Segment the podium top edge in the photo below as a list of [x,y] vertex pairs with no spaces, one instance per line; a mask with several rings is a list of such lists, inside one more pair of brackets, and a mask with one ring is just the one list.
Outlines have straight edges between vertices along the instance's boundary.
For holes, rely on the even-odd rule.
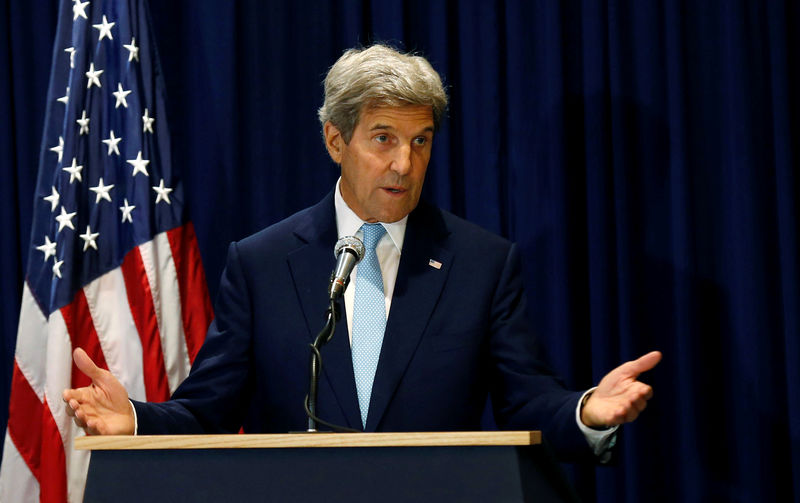
[[74,439],[74,448],[78,450],[144,450],[167,449],[224,449],[253,448],[374,447],[472,446],[523,446],[541,444],[541,431],[473,431],[471,432],[408,432],[386,433],[307,433],[261,434],[191,435],[113,436],[85,436]]

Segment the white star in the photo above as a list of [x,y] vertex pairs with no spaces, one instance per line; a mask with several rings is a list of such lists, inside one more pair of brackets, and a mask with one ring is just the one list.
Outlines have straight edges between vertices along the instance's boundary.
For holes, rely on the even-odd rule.
[[90,69],[84,74],[88,77],[87,88],[91,88],[92,84],[95,84],[98,88],[102,87],[98,77],[105,71],[103,70],[96,70],[95,71],[93,61],[90,65]]
[[118,90],[112,93],[116,98],[116,102],[115,109],[122,105],[126,108],[129,107],[126,100],[126,96],[132,92],[131,90],[126,90],[128,91],[123,90],[122,84],[118,82]]
[[163,178],[160,182],[159,186],[152,186],[153,190],[157,193],[155,204],[157,204],[163,200],[167,202],[167,204],[171,204],[169,197],[169,193],[173,191],[173,189],[164,186],[164,182]]
[[76,0],[73,6],[73,15],[74,13],[73,21],[77,20],[79,16],[85,19],[89,19],[88,18],[85,12],[85,7],[90,3],[89,1],[83,2]]
[[108,145],[108,155],[111,156],[112,152],[119,156],[120,154],[118,147],[118,143],[122,140],[121,136],[120,138],[115,137],[113,130],[110,130],[110,137],[107,139],[101,141],[107,145]]
[[81,126],[79,134],[82,135],[89,133],[89,125],[90,119],[86,117],[86,111],[83,109],[81,118],[75,121]]
[[132,178],[133,177],[140,172],[149,177],[149,174],[147,170],[147,166],[150,161],[142,159],[142,153],[143,152],[139,151],[136,159],[125,161],[133,166]]
[[99,249],[97,247],[96,240],[100,233],[92,233],[89,225],[87,225],[86,233],[79,235],[80,238],[84,240],[84,244],[83,249],[84,253],[90,247],[94,248],[95,250]]
[[60,197],[59,193],[56,190],[54,186],[53,185],[51,195],[49,196],[44,197],[43,199],[51,203],[51,212],[55,211],[55,210],[58,205]]
[[53,275],[59,277],[57,278],[62,278],[61,272],[60,269],[64,262],[63,260],[55,260],[54,264],[52,268]]
[[73,183],[74,180],[82,181],[82,177],[81,172],[84,166],[80,165],[77,165],[76,158],[73,158],[72,164],[71,166],[63,167],[63,171],[70,173],[70,183]]
[[125,222],[126,220],[132,224],[132,210],[137,206],[133,205],[129,205],[126,197],[124,200],[124,206],[118,207],[122,212],[122,218],[121,222]]
[[143,124],[143,132],[148,132],[153,133],[153,126],[154,118],[149,117],[149,113],[147,108],[145,108],[144,115],[142,116]]
[[73,230],[75,229],[71,220],[76,214],[76,212],[67,213],[64,207],[62,205],[60,215],[56,216],[55,219],[59,224],[57,232],[60,232],[64,227],[68,227]]
[[92,26],[99,30],[99,35],[98,42],[102,40],[106,36],[111,40],[113,40],[113,37],[111,33],[111,29],[116,23],[109,23],[105,15],[103,15],[102,24],[96,24]]
[[62,160],[64,141],[62,136],[59,136],[59,144],[56,146],[50,148],[49,150],[53,152],[57,153],[58,157],[59,164]]
[[138,53],[139,49],[135,44],[135,38],[132,38],[131,43],[122,46],[129,51],[129,62],[135,59],[138,63],[139,59]]
[[108,185],[104,185],[103,179],[104,178],[100,177],[98,185],[94,187],[90,187],[89,191],[90,190],[96,193],[96,204],[100,202],[102,198],[110,202],[111,202],[111,198],[109,192],[114,186],[114,184]]
[[66,105],[68,104],[70,88],[68,87],[67,86],[65,95],[62,97],[56,100]]
[[35,248],[44,253],[44,261],[46,262],[50,256],[55,256],[56,252],[56,243],[50,241],[49,236],[45,236],[45,243]]
[[73,47],[69,47],[64,50],[64,51],[68,53],[70,56],[70,68],[74,68],[74,58],[76,51],[77,50]]

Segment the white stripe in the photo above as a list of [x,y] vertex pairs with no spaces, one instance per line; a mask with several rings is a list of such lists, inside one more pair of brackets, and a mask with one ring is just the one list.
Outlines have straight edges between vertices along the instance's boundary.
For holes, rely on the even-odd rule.
[[124,278],[120,268],[116,268],[88,284],[83,288],[98,338],[110,371],[125,387],[130,397],[137,400],[146,400],[143,374],[143,353],[141,341],[129,306]]
[[69,443],[64,443],[65,447],[67,471],[67,484],[68,502],[81,503],[83,498],[90,459],[90,451],[73,449],[73,443],[74,439],[85,434],[74,422],[70,422],[70,439]]
[[3,451],[2,465],[0,469],[0,502],[29,503],[38,503],[40,490],[38,482],[15,446],[8,433],[6,433]]
[[161,339],[162,348],[170,391],[171,394],[188,374],[190,366],[183,326],[178,279],[176,270],[172,257],[171,248],[166,233],[160,233],[152,241],[139,246],[152,295]]
[[71,387],[72,355],[72,346],[67,328],[60,310],[55,310],[50,316],[47,328],[48,348],[46,358],[47,378],[45,386],[45,397],[65,446],[69,438],[70,430],[69,426],[71,418],[66,414],[65,405],[61,397],[63,390]]
[[67,475],[67,493],[69,502],[82,502],[89,459],[89,451],[77,451],[72,448],[74,438],[83,433],[67,414],[61,394],[65,388],[71,387],[72,357],[72,346],[67,328],[60,310],[51,313],[48,325],[47,380],[45,392],[47,403],[60,433],[65,451],[65,456]]
[[40,401],[44,401],[44,391],[47,372],[45,364],[45,356],[47,352],[47,320],[33,297],[26,280],[24,284],[18,329],[15,359],[21,371]]

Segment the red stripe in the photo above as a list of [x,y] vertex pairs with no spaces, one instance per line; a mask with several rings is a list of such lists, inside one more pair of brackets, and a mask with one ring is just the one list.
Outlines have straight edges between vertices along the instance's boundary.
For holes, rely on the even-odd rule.
[[67,482],[65,452],[61,436],[46,400],[42,414],[42,437],[40,485],[40,502],[62,503],[67,501]]
[[54,419],[47,403],[42,403],[22,373],[15,360],[12,381],[12,392],[9,411],[8,433],[21,456],[39,483],[40,489],[40,502],[62,503],[67,500],[67,483],[65,454],[62,439]]
[[128,302],[143,347],[143,362],[144,380],[147,402],[159,402],[167,400],[170,395],[160,336],[152,293],[139,247],[135,247],[126,256],[121,267],[126,287]]
[[184,330],[190,362],[193,362],[205,338],[206,332],[213,318],[213,311],[210,300],[205,276],[193,226],[191,222],[167,232],[179,283],[181,306]]
[[[91,316],[87,300],[83,290],[78,290],[72,302],[60,309],[69,334],[73,348],[83,348],[96,365],[104,369],[108,368]],[[81,372],[73,362],[71,384],[72,388],[84,387],[91,384],[91,380]]]
[[22,457],[35,477],[40,481],[41,427],[44,407],[15,361],[13,371],[11,395],[9,407],[8,434]]

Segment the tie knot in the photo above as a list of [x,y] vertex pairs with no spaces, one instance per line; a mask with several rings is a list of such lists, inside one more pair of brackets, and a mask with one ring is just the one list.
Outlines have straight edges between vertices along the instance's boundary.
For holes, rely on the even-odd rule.
[[368,249],[375,249],[378,242],[386,232],[385,228],[380,223],[372,224],[364,223],[361,228],[363,233],[363,240],[364,246]]

